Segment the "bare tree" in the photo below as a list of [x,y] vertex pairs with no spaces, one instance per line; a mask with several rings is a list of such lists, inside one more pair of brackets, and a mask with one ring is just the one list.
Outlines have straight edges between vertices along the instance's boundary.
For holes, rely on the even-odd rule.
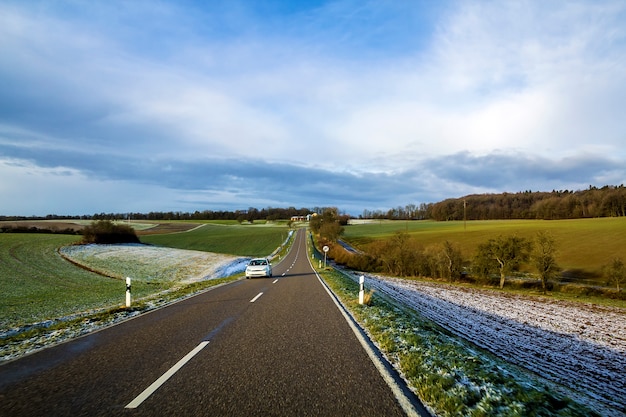
[[626,268],[621,258],[614,258],[610,264],[604,267],[604,274],[608,279],[610,283],[616,285],[617,291],[620,292],[621,290],[621,286],[626,280]]
[[548,233],[543,231],[537,234],[533,251],[531,256],[533,263],[539,274],[542,285],[543,294],[546,294],[546,287],[547,281],[557,276],[561,269],[557,264],[555,259],[556,249],[555,239]]
[[523,263],[528,261],[531,247],[531,242],[524,238],[513,236],[506,237],[500,236],[496,239],[491,239],[487,242],[478,246],[478,251],[475,263],[486,266],[485,271],[498,271],[500,275],[500,288],[504,287],[506,275],[515,270]]
[[422,251],[418,243],[408,233],[401,231],[397,231],[392,237],[370,247],[371,254],[382,263],[388,273],[399,276],[415,276],[420,274],[420,263]]
[[446,261],[447,273],[447,278],[453,281],[460,277],[461,272],[463,263],[463,258],[460,249],[448,241],[445,241],[443,247],[443,253],[447,262]]

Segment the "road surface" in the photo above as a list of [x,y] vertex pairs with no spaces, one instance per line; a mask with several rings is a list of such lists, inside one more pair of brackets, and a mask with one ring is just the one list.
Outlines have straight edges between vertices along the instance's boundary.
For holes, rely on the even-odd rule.
[[404,398],[404,408],[371,360],[344,317],[317,277],[306,256],[305,231],[300,229],[290,253],[274,269],[274,277],[237,281],[100,331],[38,352],[0,366],[0,416],[159,416],[163,415],[190,416],[402,416],[415,405],[415,398]]

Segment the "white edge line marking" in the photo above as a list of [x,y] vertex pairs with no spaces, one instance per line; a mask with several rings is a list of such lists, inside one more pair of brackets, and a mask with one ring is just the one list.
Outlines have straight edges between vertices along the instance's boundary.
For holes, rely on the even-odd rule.
[[260,298],[263,294],[263,292],[260,292],[259,294],[255,296],[251,301],[250,299],[250,303],[253,303]]
[[[411,403],[393,377],[376,354],[369,345],[355,323],[354,320],[344,308],[336,297],[328,287],[317,272],[311,265],[318,279],[346,320],[364,349],[379,372],[394,394],[402,408],[409,417],[420,417],[419,413]],[[308,263],[311,263],[310,258]]]
[[201,343],[167,371],[126,406],[124,408],[136,408],[170,378],[181,368],[207,345],[210,341],[202,341]]

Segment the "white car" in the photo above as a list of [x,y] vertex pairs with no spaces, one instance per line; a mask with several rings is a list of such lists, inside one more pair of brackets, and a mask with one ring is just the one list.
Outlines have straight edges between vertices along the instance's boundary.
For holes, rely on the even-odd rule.
[[270,261],[266,258],[253,258],[248,264],[246,268],[245,273],[246,278],[263,277],[272,277],[272,267]]

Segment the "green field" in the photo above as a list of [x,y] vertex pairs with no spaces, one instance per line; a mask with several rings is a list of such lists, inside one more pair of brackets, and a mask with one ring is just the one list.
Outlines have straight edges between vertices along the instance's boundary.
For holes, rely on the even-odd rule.
[[244,256],[268,256],[286,240],[289,229],[285,226],[263,225],[223,225],[212,223],[207,223],[195,229],[185,232],[141,236],[140,240],[144,243],[182,249],[188,249]]
[[[125,304],[125,284],[122,280],[109,278],[80,268],[63,259],[57,252],[59,247],[75,243],[80,240],[80,236],[41,234],[25,234],[1,233],[0,238],[0,329],[33,323],[90,310]],[[246,256],[266,256],[273,252],[287,238],[288,228],[284,226],[224,224],[205,224],[199,228],[186,232],[141,236],[142,242],[161,246]],[[174,283],[167,281],[159,282],[140,280],[133,280],[133,298],[141,298],[170,288]]]
[[436,222],[432,221],[381,221],[364,224],[348,225],[345,229],[344,240],[356,247],[366,248],[367,244],[375,240],[388,238],[398,231],[407,232],[424,246],[449,241],[459,246],[466,258],[470,258],[474,255],[477,245],[500,235],[515,235],[532,239],[540,231],[549,231],[554,237],[557,244],[557,261],[562,268],[568,270],[583,270],[596,274],[600,273],[602,266],[609,263],[614,257],[620,257],[626,262],[626,217],[606,218],[549,221],[541,220],[513,220]]
[[[125,303],[125,283],[119,280],[109,278],[81,269],[61,258],[57,251],[59,247],[77,242],[81,238],[77,236],[38,234],[20,234],[2,233],[0,237],[0,328],[4,329],[11,326],[19,326],[92,309]],[[139,282],[133,288],[134,295],[141,296],[159,289],[157,285],[149,285]]]

